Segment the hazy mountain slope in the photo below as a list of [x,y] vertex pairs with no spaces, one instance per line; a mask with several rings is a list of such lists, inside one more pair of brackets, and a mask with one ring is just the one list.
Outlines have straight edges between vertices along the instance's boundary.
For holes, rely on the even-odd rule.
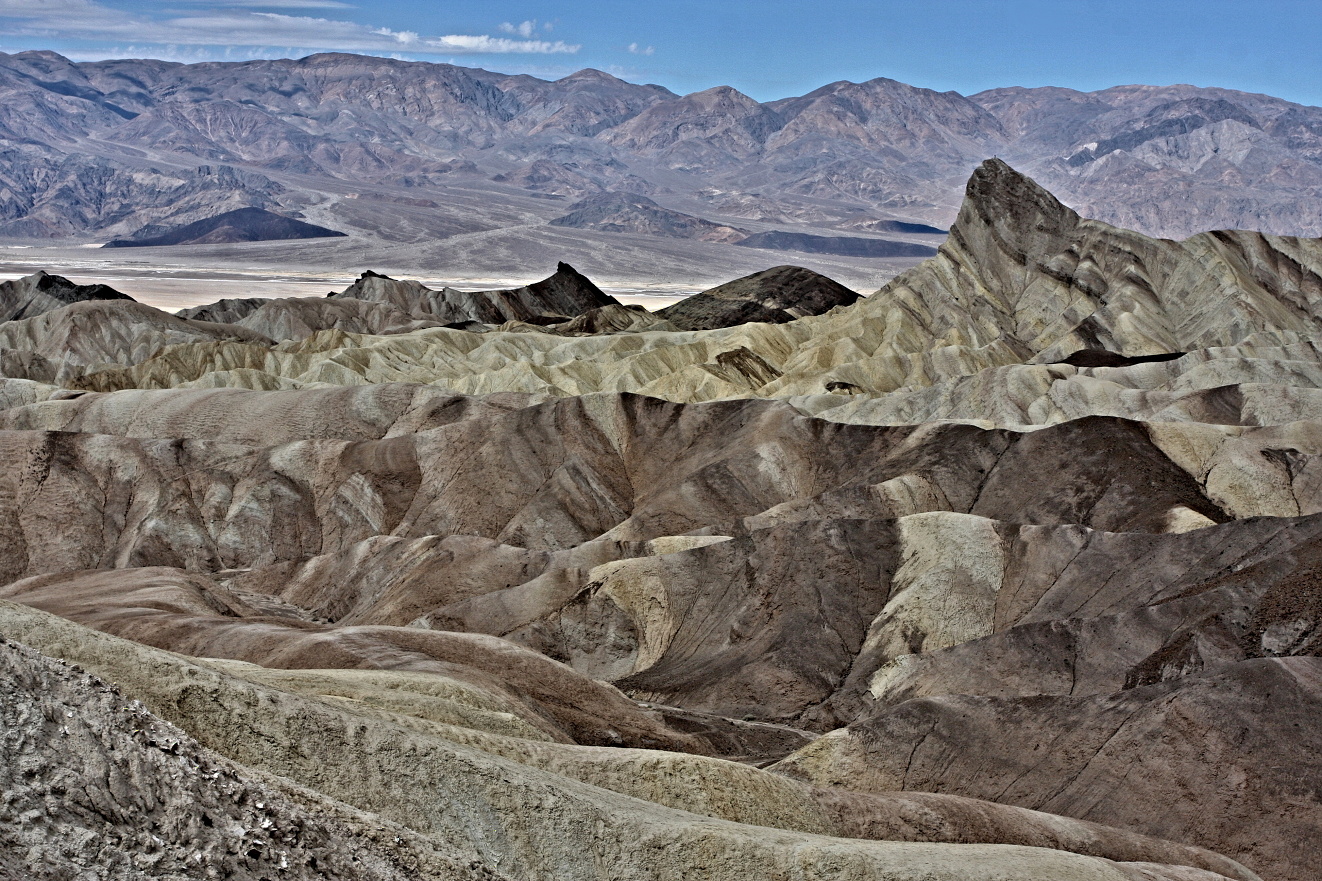
[[739,241],[747,236],[745,231],[662,208],[646,196],[624,193],[610,193],[588,198],[571,205],[568,213],[549,222],[553,226],[614,232],[633,232],[679,238],[693,238],[705,241]]
[[79,151],[52,155],[46,148],[28,145],[22,150],[10,149],[3,154],[0,170],[6,189],[0,196],[0,232],[15,238],[47,238],[93,234],[130,234],[168,219],[170,224],[208,218],[227,210],[249,207],[267,208],[277,206],[291,191],[263,174],[226,165],[183,168],[129,166]]
[[994,89],[971,98],[997,116],[1015,136],[1003,154],[1087,215],[1154,234],[1180,236],[1206,229],[1231,227],[1312,235],[1322,234],[1315,219],[1280,227],[1280,216],[1306,217],[1305,203],[1317,197],[1318,132],[1322,129],[1322,109],[1232,90],[1183,86],[1122,86],[1086,94],[1064,89]]
[[881,78],[859,84],[843,81],[826,85],[802,97],[782,99],[770,105],[788,122],[776,135],[772,148],[782,155],[815,152],[823,142],[851,141],[871,152],[892,152],[896,158],[912,159],[920,155],[923,161],[934,163],[940,159],[964,159],[1004,142],[1005,135],[997,120],[976,103],[953,92],[940,93]]
[[660,86],[631,84],[600,70],[586,69],[550,83],[530,76],[498,76],[479,70],[472,73],[491,82],[507,96],[518,102],[522,111],[518,117],[519,128],[528,134],[563,132],[589,137],[631,118],[656,103],[675,98],[672,93]]
[[776,112],[728,86],[718,87],[656,104],[601,136],[609,143],[682,170],[705,170],[756,157],[762,150],[767,138],[785,124]]
[[936,250],[927,245],[853,236],[826,236],[804,233],[796,233],[773,230],[754,234],[741,239],[736,244],[741,247],[829,254],[859,257],[908,257],[931,256]]

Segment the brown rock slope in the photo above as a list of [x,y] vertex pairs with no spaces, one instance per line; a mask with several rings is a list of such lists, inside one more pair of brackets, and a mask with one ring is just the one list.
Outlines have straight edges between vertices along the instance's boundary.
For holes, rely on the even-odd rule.
[[255,773],[202,746],[178,728],[159,719],[101,679],[13,642],[0,641],[0,664],[7,690],[0,704],[0,740],[6,760],[0,764],[5,809],[0,824],[0,873],[9,878],[72,878],[93,875],[122,878],[226,878],[387,879],[426,877],[493,879],[500,877],[488,867],[458,859],[442,844],[278,778]]
[[[617,752],[587,763],[570,748],[539,748],[537,741],[503,738],[433,719],[446,691],[444,679],[395,676],[374,684],[330,671],[286,675],[245,664],[189,660],[80,628],[34,611],[0,603],[5,633],[72,658],[184,730],[165,724],[88,676],[7,641],[0,654],[16,687],[5,695],[6,743],[28,771],[6,796],[40,822],[0,821],[4,865],[32,871],[77,870],[96,859],[137,863],[125,876],[162,876],[186,861],[240,877],[268,870],[303,872],[321,867],[332,877],[394,877],[401,869],[425,877],[496,877],[494,867],[518,877],[737,877],[749,867],[772,874],[794,864],[816,874],[844,873],[900,879],[949,878],[1208,881],[1257,878],[1238,864],[1206,851],[1019,809],[939,796],[884,798],[827,793],[743,766],[664,753]],[[480,692],[451,703],[470,725]],[[156,822],[150,844],[141,829],[144,809]],[[75,752],[50,747],[71,737],[82,747]],[[882,839],[828,837],[830,832]]]
[[[563,322],[548,311],[477,334],[439,326],[369,336],[313,326],[345,303],[344,320],[438,321],[448,294],[372,276],[301,318],[299,301],[223,313],[243,323],[285,308],[279,345],[247,328],[175,318],[129,304],[83,303],[1,326],[35,359],[71,348],[69,376],[25,374],[0,385],[0,597],[2,633],[116,682],[155,713],[252,771],[278,775],[452,848],[442,852],[519,877],[780,877],[792,864],[808,875],[969,878],[1310,878],[1321,854],[1309,831],[1322,825],[1317,656],[1322,645],[1322,362],[1316,345],[1317,243],[1233,233],[1162,242],[1082,219],[1000,162],[975,173],[962,214],[941,254],[870,297],[819,316],[703,331],[648,330],[608,303]],[[707,96],[737,117],[731,148],[763,121],[734,95]],[[578,283],[566,272],[510,302],[550,304]],[[77,323],[80,310],[114,308],[123,324]],[[161,339],[200,326],[214,336],[160,348]]]
[[[21,464],[1,476],[0,513],[16,538],[3,550],[3,572],[18,575],[112,565],[177,565],[214,571],[339,552],[372,536],[476,535],[537,551],[562,551],[592,540],[642,541],[707,529],[725,533],[832,517],[894,518],[933,510],[1045,525],[1077,523],[1099,529],[1158,532],[1272,511],[1278,493],[1290,493],[1311,514],[1318,490],[1306,478],[1292,482],[1259,451],[1280,448],[1270,431],[1225,440],[1220,459],[1246,458],[1275,482],[1245,493],[1226,473],[1205,485],[1134,423],[1099,418],[1023,434],[953,425],[925,429],[842,426],[804,418],[782,403],[737,401],[691,408],[625,395],[560,401],[504,412],[477,406],[441,428],[371,441],[309,440],[263,447],[234,443],[224,434],[253,432],[253,425],[235,424],[216,440],[120,437],[107,434],[17,431],[0,434],[7,460]],[[41,403],[12,414],[88,412],[80,399]],[[57,500],[93,489],[96,493],[71,513]],[[1049,477],[1029,469],[1050,457],[1060,464]],[[213,406],[234,396],[188,392]],[[274,405],[250,391],[252,413]],[[56,533],[38,526],[44,517],[62,518]],[[443,412],[435,418],[444,423],[465,413]]]
[[[1312,652],[1316,601],[1309,579],[1290,576],[1316,541],[1318,497],[1309,466],[1320,441],[1303,426],[1241,430],[1089,419],[1023,433],[955,425],[903,428],[838,425],[802,417],[782,403],[751,401],[681,406],[633,396],[598,396],[538,404],[513,397],[471,401],[415,386],[296,391],[133,391],[35,403],[5,411],[6,420],[28,429],[0,434],[15,467],[0,485],[1,515],[16,539],[4,556],[5,595],[118,635],[185,653],[287,668],[426,673],[478,687],[521,722],[483,723],[492,734],[584,744],[624,744],[774,758],[806,741],[754,726],[731,742],[729,716],[823,732],[878,711],[891,680],[919,695],[944,688],[902,673],[1001,638],[1002,676],[1015,694],[1112,694],[1143,678],[1219,676],[1247,658]],[[1285,878],[1297,871],[1274,811],[1263,805],[1257,818],[1240,817],[1263,841],[1250,854]],[[1250,856],[1197,824],[1147,823],[1138,809],[1115,820],[1135,830]],[[656,719],[590,682],[605,679],[641,699],[707,715],[696,728],[675,713]],[[1155,778],[1144,805],[1181,797],[1179,788]],[[292,407],[263,445],[256,425],[283,407]],[[1190,755],[1207,746],[1192,727],[1180,735]],[[1008,647],[1028,644],[1022,665],[1003,660]],[[1267,518],[1288,497],[1294,519]],[[194,440],[161,439],[192,426]]]
[[[915,700],[868,714],[796,755],[779,767],[821,783],[836,783],[860,791],[921,790],[979,797],[1162,834],[1176,829],[1183,840],[1212,841],[1269,877],[1307,877],[1318,856],[1316,835],[1321,770],[1309,759],[1322,745],[1322,658],[1297,657],[1245,661],[1213,674],[1136,688],[1107,696],[1010,698],[952,695]],[[1267,811],[1278,817],[1272,835],[1263,837],[1259,819]]]

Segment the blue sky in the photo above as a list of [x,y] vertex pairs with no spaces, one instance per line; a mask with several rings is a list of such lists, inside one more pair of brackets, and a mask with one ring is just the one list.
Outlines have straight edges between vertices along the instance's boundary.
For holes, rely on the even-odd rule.
[[799,94],[829,82],[885,76],[920,86],[969,94],[995,86],[1061,85],[1086,90],[1133,83],[1218,86],[1265,93],[1322,106],[1322,0],[1259,0],[1252,2],[1161,0],[912,0],[908,2],[844,0],[652,0],[638,3],[549,0],[466,2],[383,0],[0,0],[0,51],[47,48],[80,60],[114,57],[150,57],[184,61],[295,57],[329,49],[444,62],[556,78],[585,67],[601,68],[631,81],[656,82],[683,93],[728,83],[762,101]]

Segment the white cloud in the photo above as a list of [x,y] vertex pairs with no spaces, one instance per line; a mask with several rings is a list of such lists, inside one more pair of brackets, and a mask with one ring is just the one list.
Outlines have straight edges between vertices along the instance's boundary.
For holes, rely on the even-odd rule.
[[252,8],[275,9],[350,9],[355,8],[352,4],[335,0],[173,0],[174,3],[185,3],[195,5],[203,5],[215,8]]
[[498,28],[501,32],[517,35],[526,39],[530,38],[535,32],[538,24],[537,20],[526,20],[516,25],[509,22],[501,23]]
[[450,35],[428,40],[427,44],[439,50],[475,54],[496,54],[519,53],[554,54],[560,53],[575,54],[582,46],[566,44],[562,41],[553,41],[512,40],[505,38],[485,36]]
[[392,31],[387,28],[379,28],[373,32],[377,34],[393,38],[398,42],[405,45],[411,45],[417,42],[419,38],[419,34],[411,31]]
[[[14,19],[28,23],[28,27],[37,29],[48,28],[58,32],[67,26],[75,30],[84,29],[95,29],[108,24],[116,23],[128,17],[123,13],[109,9],[89,0],[0,0],[0,19]],[[15,35],[19,29],[10,29],[9,37]]]
[[0,0],[0,15],[16,17],[43,16],[52,13],[63,12],[94,11],[99,7],[88,0],[33,0]]
[[629,44],[627,48],[630,53],[638,55],[650,56],[654,54],[655,50],[653,46],[640,47],[640,46],[637,42]]
[[[168,18],[147,18],[107,7],[93,0],[0,0],[0,26],[7,38],[32,37],[131,43],[138,48],[149,45],[165,47],[175,53],[202,46],[284,48],[289,56],[304,51],[388,52],[405,51],[423,54],[471,55],[488,54],[575,54],[581,46],[554,41],[457,34],[434,36],[334,19],[248,10],[229,3],[229,8],[211,8]],[[254,0],[239,0],[243,5],[292,8],[330,7],[326,0],[281,0],[259,4]]]
[[[149,58],[157,60],[186,63],[221,61],[241,61],[290,57],[292,52],[270,47],[192,47],[122,44],[94,50],[70,49],[59,53],[76,62],[115,59]],[[11,53],[23,50],[17,49],[3,49]]]

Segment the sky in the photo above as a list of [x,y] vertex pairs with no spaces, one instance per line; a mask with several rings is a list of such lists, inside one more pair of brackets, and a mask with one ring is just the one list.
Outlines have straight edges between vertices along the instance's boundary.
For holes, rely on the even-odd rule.
[[443,0],[0,0],[0,52],[47,48],[77,60],[142,57],[188,62],[305,56],[320,51],[343,51],[456,64],[555,79],[586,67],[602,69],[629,81],[658,83],[680,94],[728,84],[762,101],[806,93],[829,82],[887,77],[918,86],[971,94],[992,87],[1058,85],[1087,91],[1123,84],[1191,84],[1260,92],[1305,104],[1322,105],[1322,0],[908,0],[643,0],[540,0],[447,2]]

